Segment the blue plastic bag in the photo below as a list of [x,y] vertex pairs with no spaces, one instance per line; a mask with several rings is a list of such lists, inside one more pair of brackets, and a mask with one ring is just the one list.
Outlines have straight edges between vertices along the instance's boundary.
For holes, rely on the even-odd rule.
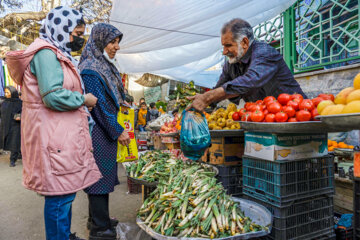
[[182,121],[180,139],[180,143],[181,149],[185,157],[190,159],[196,161],[201,158],[204,154],[205,150],[210,146],[211,142],[211,138],[207,122],[204,114],[192,111],[186,111],[184,110],[182,114]]

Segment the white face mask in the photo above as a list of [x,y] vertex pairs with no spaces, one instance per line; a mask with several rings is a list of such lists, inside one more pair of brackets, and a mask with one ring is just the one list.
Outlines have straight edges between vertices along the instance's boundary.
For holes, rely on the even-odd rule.
[[116,60],[115,56],[112,60],[104,49],[103,53],[104,57],[111,63],[115,65],[116,65]]

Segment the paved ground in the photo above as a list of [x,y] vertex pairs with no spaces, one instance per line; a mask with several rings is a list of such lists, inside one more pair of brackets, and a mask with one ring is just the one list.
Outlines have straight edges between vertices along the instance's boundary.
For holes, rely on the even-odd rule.
[[[21,161],[17,162],[17,166],[13,168],[9,168],[9,155],[0,155],[0,240],[41,240],[45,239],[44,229],[43,212],[44,198],[39,196],[35,193],[24,188],[21,183],[22,179],[22,166]],[[127,183],[124,170],[119,164],[119,177],[121,184],[117,186],[114,193],[110,194],[110,210],[111,216],[118,218],[120,222],[135,222],[136,210],[141,206],[141,194],[127,194]],[[77,232],[77,236],[88,239],[88,232],[86,228],[88,206],[87,195],[82,191],[78,193],[73,205],[72,231]]]

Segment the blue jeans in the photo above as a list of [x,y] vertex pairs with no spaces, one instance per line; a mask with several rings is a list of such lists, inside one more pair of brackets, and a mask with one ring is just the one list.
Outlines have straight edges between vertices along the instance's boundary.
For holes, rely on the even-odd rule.
[[144,125],[139,125],[139,131],[141,132],[145,132],[146,131]]
[[56,196],[45,196],[45,202],[44,213],[46,236],[46,240],[68,240],[70,234],[72,211],[72,203],[75,198],[76,193],[72,194]]

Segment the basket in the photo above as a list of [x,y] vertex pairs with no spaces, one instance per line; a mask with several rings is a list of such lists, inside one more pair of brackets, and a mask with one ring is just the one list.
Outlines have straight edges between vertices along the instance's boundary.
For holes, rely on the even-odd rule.
[[334,181],[333,158],[328,155],[323,157],[286,161],[271,161],[247,157],[243,156],[243,192],[244,194],[271,204],[280,207],[291,204],[292,201],[302,198],[314,196],[321,194],[328,194],[334,192]]

